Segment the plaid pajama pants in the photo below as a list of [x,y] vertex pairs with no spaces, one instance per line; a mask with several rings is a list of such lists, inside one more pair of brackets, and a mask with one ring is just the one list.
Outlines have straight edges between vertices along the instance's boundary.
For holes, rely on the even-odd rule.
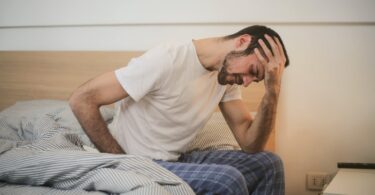
[[240,195],[244,194],[261,195],[284,195],[284,174],[282,162],[280,158],[274,154],[269,152],[261,152],[253,154],[248,154],[241,151],[213,150],[215,151],[198,151],[182,155],[177,162],[170,162],[157,160],[155,162],[174,173],[188,183],[197,194],[212,195]]

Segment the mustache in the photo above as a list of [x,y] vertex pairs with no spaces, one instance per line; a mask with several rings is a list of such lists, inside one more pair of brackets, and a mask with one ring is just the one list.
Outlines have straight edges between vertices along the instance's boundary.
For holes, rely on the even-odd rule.
[[[226,67],[224,66],[220,71],[218,75],[218,83],[222,85],[230,84],[231,85],[235,84],[242,85],[243,83],[243,81],[240,75],[236,74],[231,74],[231,75],[226,71]],[[233,77],[233,79],[228,81],[227,78],[229,75]]]
[[225,70],[225,66],[224,68],[223,66],[218,74],[218,83],[221,85],[226,85],[227,83],[226,79],[227,73]]

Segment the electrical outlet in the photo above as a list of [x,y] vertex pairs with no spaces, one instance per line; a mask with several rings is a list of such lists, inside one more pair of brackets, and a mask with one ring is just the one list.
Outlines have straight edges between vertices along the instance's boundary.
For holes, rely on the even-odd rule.
[[307,173],[306,181],[307,189],[310,190],[323,190],[324,186],[329,183],[331,178],[330,174],[329,174],[325,172],[311,172]]

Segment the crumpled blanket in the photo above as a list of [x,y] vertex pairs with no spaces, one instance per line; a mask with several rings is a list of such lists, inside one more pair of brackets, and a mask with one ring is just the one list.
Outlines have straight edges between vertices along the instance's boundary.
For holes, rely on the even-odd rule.
[[[62,101],[41,100],[37,101],[20,102],[0,113],[0,194],[130,194],[194,194],[190,187],[178,177],[149,159],[140,156],[130,155],[118,155],[85,151],[84,145],[93,146],[83,132],[66,102]],[[114,115],[109,111],[101,110],[104,119],[108,122]]]

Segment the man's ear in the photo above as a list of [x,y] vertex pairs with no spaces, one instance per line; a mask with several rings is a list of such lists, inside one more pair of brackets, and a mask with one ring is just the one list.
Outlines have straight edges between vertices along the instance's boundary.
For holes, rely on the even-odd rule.
[[240,51],[242,51],[246,49],[249,45],[251,41],[252,36],[251,38],[251,36],[247,34],[244,34],[242,35],[238,37],[237,36],[236,45],[236,49]]

